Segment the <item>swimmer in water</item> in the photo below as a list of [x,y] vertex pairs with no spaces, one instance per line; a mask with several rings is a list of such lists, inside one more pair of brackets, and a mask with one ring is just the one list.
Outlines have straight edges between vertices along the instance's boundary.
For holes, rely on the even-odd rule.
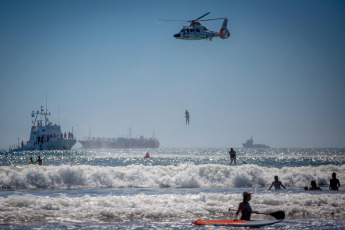
[[285,190],[286,188],[282,183],[282,182],[278,180],[278,176],[274,176],[274,179],[276,180],[274,180],[269,188],[269,190],[274,186],[276,190],[280,190],[282,186]]
[[37,161],[34,163],[38,163],[38,165],[42,165],[43,163],[43,162],[40,156],[38,156]]
[[311,181],[311,187],[307,190],[312,191],[320,191],[323,190],[319,187],[317,185],[315,181]]
[[338,191],[340,186],[339,178],[338,180],[336,177],[336,173],[332,173],[332,179],[330,179],[330,181],[329,190],[336,191]]
[[35,164],[35,162],[31,156],[30,158],[30,160],[29,164]]

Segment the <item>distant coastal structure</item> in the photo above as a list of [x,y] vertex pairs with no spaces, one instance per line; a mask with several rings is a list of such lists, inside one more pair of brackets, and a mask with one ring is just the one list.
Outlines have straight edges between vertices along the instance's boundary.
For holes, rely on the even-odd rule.
[[263,144],[254,144],[253,138],[252,137],[246,141],[247,142],[242,144],[243,146],[243,148],[269,148],[271,147]]
[[141,135],[140,138],[121,137],[117,138],[102,138],[88,137],[83,139],[85,140],[79,140],[79,141],[85,149],[107,149],[128,148],[159,148],[160,142],[159,144],[159,140],[154,137],[149,138],[145,138]]

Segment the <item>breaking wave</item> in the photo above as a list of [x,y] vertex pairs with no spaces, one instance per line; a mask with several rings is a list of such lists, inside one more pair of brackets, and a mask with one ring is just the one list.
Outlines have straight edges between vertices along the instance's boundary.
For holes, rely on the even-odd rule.
[[184,163],[179,165],[159,166],[131,165],[119,167],[82,165],[40,166],[35,165],[15,166],[6,166],[0,167],[0,188],[5,189],[55,189],[78,188],[221,188],[236,188],[249,187],[258,188],[267,187],[272,183],[274,175],[278,175],[280,179],[286,187],[301,187],[308,186],[311,180],[315,180],[320,186],[327,186],[332,172],[337,172],[340,181],[345,181],[345,165],[338,166],[334,165],[323,165],[316,167],[305,166],[301,167],[293,167],[271,168],[248,164],[239,166],[232,167],[225,165],[210,164],[202,165],[196,165],[192,163]]

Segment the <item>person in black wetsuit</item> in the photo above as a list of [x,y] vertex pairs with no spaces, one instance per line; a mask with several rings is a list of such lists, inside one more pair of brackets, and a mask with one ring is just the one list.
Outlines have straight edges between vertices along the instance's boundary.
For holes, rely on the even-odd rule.
[[332,173],[332,179],[330,179],[330,181],[329,190],[336,191],[338,191],[340,186],[339,178],[338,180],[336,177],[336,173]]
[[259,212],[255,211],[252,210],[250,205],[249,202],[251,199],[251,193],[247,191],[243,192],[243,202],[240,203],[238,209],[235,214],[235,220],[237,220],[237,217],[240,211],[242,213],[241,220],[250,220],[251,218],[251,213],[257,213]]

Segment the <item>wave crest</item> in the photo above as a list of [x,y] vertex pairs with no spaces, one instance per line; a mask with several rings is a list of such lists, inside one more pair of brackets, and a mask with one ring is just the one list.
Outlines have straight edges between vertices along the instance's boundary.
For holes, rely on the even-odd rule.
[[62,165],[64,166],[5,166],[0,168],[0,187],[4,189],[23,189],[42,188],[46,189],[67,188],[99,188],[101,187],[112,188],[214,188],[268,187],[276,174],[280,179],[286,187],[301,187],[308,186],[311,180],[315,180],[318,184],[327,186],[330,178],[333,171],[340,172],[338,176],[341,181],[345,181],[343,177],[345,169],[345,165],[341,166],[332,166],[332,171],[329,170],[330,166],[307,167],[293,168],[282,168],[282,169],[262,167],[255,165],[245,165],[233,167],[222,165],[206,164],[208,165],[196,165],[188,163],[175,166],[154,166],[132,165],[121,167],[109,167],[82,165],[76,166]]

